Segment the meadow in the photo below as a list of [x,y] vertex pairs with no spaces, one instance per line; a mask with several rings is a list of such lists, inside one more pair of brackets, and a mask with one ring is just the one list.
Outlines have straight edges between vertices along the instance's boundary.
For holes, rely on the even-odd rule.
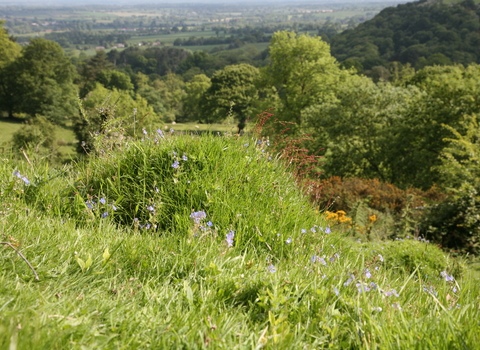
[[[225,132],[183,135],[151,130],[140,140],[117,141],[104,136],[98,139],[98,153],[68,165],[54,167],[30,153],[31,164],[3,154],[0,164],[0,331],[0,349],[134,349],[143,348],[200,349],[478,349],[480,337],[479,282],[461,259],[455,259],[419,237],[393,241],[356,241],[346,235],[342,225],[328,220],[324,212],[311,205],[278,152],[272,150],[268,141]],[[25,255],[30,267],[13,248]]]

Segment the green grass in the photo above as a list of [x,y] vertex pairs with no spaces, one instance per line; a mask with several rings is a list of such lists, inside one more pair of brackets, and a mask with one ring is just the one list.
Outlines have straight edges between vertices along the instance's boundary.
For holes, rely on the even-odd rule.
[[[16,245],[38,273],[40,280],[36,281],[30,268],[9,246],[0,246],[0,349],[204,349],[478,349],[480,331],[479,284],[462,265],[432,245],[420,241],[382,242],[358,244],[345,237],[336,226],[326,234],[324,216],[313,208],[297,187],[292,176],[263,142],[260,146],[252,138],[225,136],[168,136],[110,146],[104,145],[102,153],[77,164],[55,169],[41,161],[33,166],[7,159],[0,163],[0,240]],[[196,222],[189,216],[192,212],[205,211],[206,217]],[[28,185],[12,174],[16,169],[30,180]],[[455,276],[455,281],[447,281],[439,275],[442,270]],[[232,247],[225,239],[230,230],[235,231]]]

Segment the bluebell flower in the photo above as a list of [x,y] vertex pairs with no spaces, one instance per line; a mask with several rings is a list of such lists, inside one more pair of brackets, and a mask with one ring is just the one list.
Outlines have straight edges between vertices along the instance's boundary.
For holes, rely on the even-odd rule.
[[178,161],[174,161],[174,163],[172,165],[173,168],[178,168],[180,164]]
[[111,204],[112,209],[115,211],[117,210],[117,207],[113,204]]
[[321,256],[318,260],[321,264],[327,266],[327,264],[324,258],[322,257]]
[[195,224],[198,224],[207,216],[205,212],[203,211],[197,211],[199,212],[194,212],[190,214],[190,218],[192,218],[194,220]]
[[245,142],[244,147],[248,147],[249,145],[250,144],[246,143]]
[[275,273],[276,271],[276,269],[274,265],[272,264],[270,264],[267,268],[270,273]]
[[309,230],[313,233],[316,233],[317,232],[315,228],[316,227],[313,227]]
[[334,286],[334,291],[337,297],[339,295],[339,291],[336,286],[335,288]]
[[382,307],[372,307],[372,311],[382,312],[381,311],[383,310]]
[[212,225],[213,227],[213,223],[210,221],[208,221],[207,224],[207,226],[211,227]]
[[331,232],[331,231],[330,227],[327,226],[325,230],[326,235],[327,234],[330,234]]
[[156,131],[159,135],[160,137],[164,137],[164,134],[162,130],[161,129],[157,129]]
[[286,241],[286,244],[290,244],[292,241],[291,237],[290,239],[289,237]]
[[440,273],[441,275],[445,280],[446,281],[454,281],[454,277],[452,275],[448,275],[446,271],[443,271]]
[[182,157],[183,162],[184,161],[187,161],[188,159],[188,157],[184,154]]
[[107,212],[103,212],[105,213],[101,214],[101,217],[104,218],[108,216],[110,214]]
[[100,198],[99,202],[103,204],[107,203],[106,202],[105,198],[101,197],[103,198]]
[[320,258],[316,255],[313,255],[310,260],[313,264],[314,263]]
[[369,269],[365,269],[365,277],[368,279],[372,277],[371,273],[370,273]]
[[151,224],[149,223],[148,222],[145,226],[145,229],[150,229],[151,228]]
[[23,180],[26,184],[30,184],[30,182],[26,177],[21,175],[19,171],[15,171],[14,170],[13,175]]
[[301,229],[301,233],[305,233],[308,231],[305,229]]
[[147,206],[147,210],[151,212],[155,212],[153,211],[155,210],[153,206]]
[[147,135],[148,134],[145,128],[143,128],[142,131],[144,135]]
[[231,230],[230,230],[228,234],[226,236],[227,245],[228,247],[232,247],[234,242],[235,231]]

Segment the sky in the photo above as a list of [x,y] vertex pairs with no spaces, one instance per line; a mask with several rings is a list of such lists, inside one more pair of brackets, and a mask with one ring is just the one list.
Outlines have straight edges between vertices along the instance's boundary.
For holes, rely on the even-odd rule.
[[[54,6],[72,6],[95,5],[130,5],[153,4],[178,4],[199,3],[238,4],[238,0],[0,0],[0,6],[9,6],[22,5],[27,6],[31,5]],[[333,3],[337,4],[346,3],[399,3],[405,1],[393,0],[243,0],[242,5],[250,3],[258,5],[265,4],[319,4],[326,4]]]

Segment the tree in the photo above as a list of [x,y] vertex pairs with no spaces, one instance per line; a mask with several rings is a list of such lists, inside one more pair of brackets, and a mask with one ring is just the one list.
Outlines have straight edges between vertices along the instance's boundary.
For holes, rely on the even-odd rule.
[[281,120],[295,122],[299,127],[302,123],[302,114],[305,109],[313,105],[335,99],[334,88],[340,81],[353,73],[340,69],[335,59],[330,54],[330,46],[319,38],[306,35],[298,35],[292,32],[283,31],[273,34],[270,46],[270,64],[263,71],[263,85],[273,86],[277,89],[281,104],[275,114]]
[[205,74],[200,74],[193,77],[191,81],[185,84],[185,90],[186,94],[183,100],[182,117],[186,120],[194,121],[198,120],[202,120],[204,117],[201,112],[200,107],[201,101],[204,95],[211,85],[211,81]]
[[399,174],[394,171],[396,159],[390,156],[393,151],[391,146],[396,140],[396,136],[406,114],[411,110],[412,106],[421,101],[422,94],[417,87],[396,87],[389,83],[382,83],[376,84],[366,76],[353,76],[337,88],[337,101],[327,102],[310,107],[304,114],[311,131],[313,140],[308,146],[311,150],[325,149],[323,169],[325,177],[335,176],[346,177],[378,178],[385,182],[395,183]]
[[13,109],[14,105],[11,100],[12,96],[10,91],[11,85],[9,82],[13,77],[11,73],[11,66],[15,59],[19,57],[21,53],[21,46],[16,43],[17,42],[12,41],[7,32],[2,26],[4,22],[0,21],[0,111],[6,111],[9,117],[13,118]]
[[252,114],[255,104],[258,99],[258,92],[255,83],[259,76],[259,70],[251,65],[245,64],[227,66],[214,74],[211,80],[211,85],[206,91],[202,102],[205,121],[209,122],[224,120],[231,113],[238,122],[239,131],[243,130],[246,124],[247,118]]
[[20,56],[21,50],[21,46],[19,45],[9,37],[7,30],[2,27],[4,22],[0,20],[0,71],[7,66],[12,62],[18,57]]
[[119,71],[111,70],[103,70],[97,74],[97,81],[101,83],[105,88],[111,89],[115,88],[119,90],[133,90],[134,86],[131,81],[128,75]]
[[29,45],[25,46],[22,51],[22,55],[10,64],[7,71],[4,71],[2,85],[2,98],[0,98],[2,109],[6,110],[11,118],[14,112],[22,112],[34,116],[38,114],[43,115],[55,123],[62,123],[74,114],[76,110],[76,88],[73,82],[75,75],[75,69],[61,47],[57,43],[40,38],[32,40]]

